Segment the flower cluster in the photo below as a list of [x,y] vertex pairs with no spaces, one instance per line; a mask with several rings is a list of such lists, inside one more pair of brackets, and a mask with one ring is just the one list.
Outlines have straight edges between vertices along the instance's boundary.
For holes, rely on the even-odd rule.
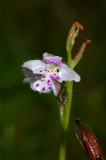
[[22,66],[23,73],[25,74],[26,78],[25,77],[24,82],[28,82],[30,85],[31,89],[35,91],[39,91],[41,93],[49,93],[52,89],[54,93],[57,96],[58,93],[57,92],[56,87],[54,82],[57,81],[60,83],[64,81],[70,81],[75,80],[73,81],[79,82],[80,80],[80,76],[73,70],[67,65],[62,62],[62,58],[61,57],[46,53],[44,53],[43,56],[43,60],[30,60],[24,63]]

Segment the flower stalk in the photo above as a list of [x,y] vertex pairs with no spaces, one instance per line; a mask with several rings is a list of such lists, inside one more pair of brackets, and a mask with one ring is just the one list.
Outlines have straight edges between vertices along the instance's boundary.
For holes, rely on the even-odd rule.
[[[60,119],[62,119],[61,123],[62,129],[62,134],[60,147],[59,160],[66,160],[66,149],[67,133],[69,124],[69,120],[71,112],[72,101],[73,87],[73,81],[67,81],[66,84],[67,97],[67,101],[65,105],[64,104],[64,109],[61,115],[61,112],[60,114]],[[75,22],[71,28],[68,35],[66,43],[67,59],[67,60],[69,67],[73,68],[78,64],[81,59],[85,49],[87,43],[90,43],[90,40],[85,40],[82,44],[80,48],[75,57],[75,58],[72,59],[72,50],[74,46],[75,42],[75,39],[78,35],[80,29],[83,30],[83,26],[80,23],[76,22]],[[59,110],[61,111],[61,109]]]

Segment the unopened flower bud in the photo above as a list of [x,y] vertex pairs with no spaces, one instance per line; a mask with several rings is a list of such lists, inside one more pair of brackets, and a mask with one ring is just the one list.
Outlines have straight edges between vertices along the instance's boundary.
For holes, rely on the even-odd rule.
[[76,55],[73,59],[71,64],[71,68],[74,68],[81,59],[86,47],[86,44],[90,44],[91,42],[91,40],[85,39],[83,43],[81,45]]

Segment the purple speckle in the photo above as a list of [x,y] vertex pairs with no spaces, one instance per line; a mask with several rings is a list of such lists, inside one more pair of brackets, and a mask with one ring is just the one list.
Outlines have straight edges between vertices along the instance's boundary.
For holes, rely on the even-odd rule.
[[56,75],[55,72],[54,75]]
[[42,72],[42,70],[39,71]]
[[56,80],[59,80],[61,78],[58,76],[57,75]]
[[53,82],[54,78],[51,74],[50,76],[50,77]]
[[45,71],[47,71],[46,69]]
[[50,83],[50,80],[48,80],[48,83]]
[[52,70],[51,72],[53,72]]
[[43,76],[44,79],[46,76]]
[[36,87],[40,86],[38,85],[40,84],[36,84]]
[[43,92],[45,89],[45,87],[43,87],[42,90]]
[[49,71],[48,70],[48,72],[49,72]]
[[48,87],[48,89],[51,89],[51,87]]

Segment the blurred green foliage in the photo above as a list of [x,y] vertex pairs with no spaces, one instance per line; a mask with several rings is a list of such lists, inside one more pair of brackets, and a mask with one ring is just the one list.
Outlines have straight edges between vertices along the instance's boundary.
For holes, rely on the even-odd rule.
[[46,51],[53,54],[61,56],[66,60],[66,54],[65,45],[68,32],[74,21],[78,21],[84,25],[85,30],[80,32],[73,51],[73,56],[84,38],[88,38],[92,40],[92,44],[87,47],[83,58],[75,70],[80,74],[82,79],[80,83],[75,83],[74,87],[72,111],[68,133],[67,160],[71,159],[76,160],[80,159],[84,160],[88,159],[86,155],[75,137],[75,129],[76,125],[73,120],[78,116],[82,122],[88,124],[97,136],[105,156],[106,156],[106,119],[105,121],[106,111],[105,102],[106,96],[105,92],[106,88],[105,82],[106,54],[106,33],[105,29],[106,25],[106,0],[57,0],[59,1],[53,0],[52,1],[46,0],[20,0],[16,1],[10,0],[1,0],[0,3],[0,160],[48,160],[46,159],[54,160],[58,160],[58,155],[61,133],[59,120],[57,99],[54,97],[53,93],[49,94],[40,94],[31,90],[28,84],[23,84],[22,82],[24,77],[21,71],[21,64],[25,61],[31,59],[42,59],[42,53]]

